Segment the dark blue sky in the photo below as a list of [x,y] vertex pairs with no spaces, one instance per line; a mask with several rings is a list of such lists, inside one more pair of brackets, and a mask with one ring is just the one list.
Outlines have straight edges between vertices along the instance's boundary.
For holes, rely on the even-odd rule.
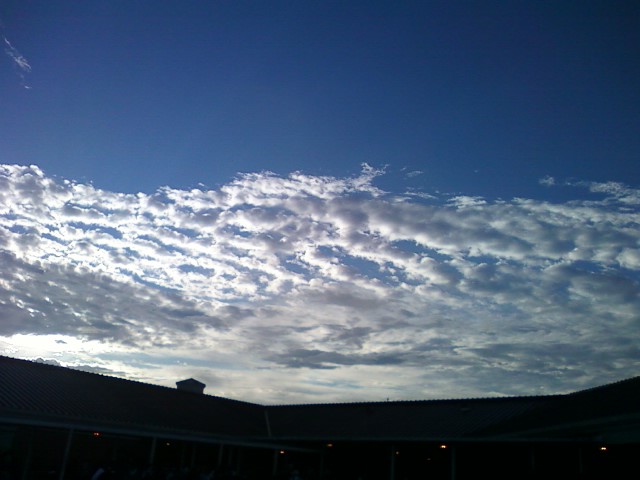
[[285,174],[298,169],[311,174],[341,175],[358,173],[362,162],[389,168],[383,186],[393,189],[403,170],[425,172],[405,181],[403,185],[424,190],[507,197],[535,194],[538,180],[545,176],[638,184],[640,144],[640,23],[638,2],[608,1],[590,2],[368,2],[205,2],[191,1],[89,2],[9,1],[2,4],[3,34],[33,67],[22,83],[10,58],[4,58],[1,73],[0,149],[3,163],[39,164],[48,174],[92,182],[99,187],[123,192],[152,191],[163,184],[186,189],[201,182],[211,187],[228,181],[235,173],[268,170]]

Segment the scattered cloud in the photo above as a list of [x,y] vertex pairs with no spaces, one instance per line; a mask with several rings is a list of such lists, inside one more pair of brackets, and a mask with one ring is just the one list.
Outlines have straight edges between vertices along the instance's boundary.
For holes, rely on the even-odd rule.
[[[574,190],[585,194],[563,204],[523,198],[495,201],[473,196],[430,197],[428,202],[379,190],[373,182],[385,172],[364,165],[361,174],[346,178],[312,176],[297,172],[285,177],[268,172],[244,174],[216,190],[162,188],[150,195],[107,192],[86,184],[51,178],[35,166],[0,165],[0,338],[0,352],[13,356],[40,357],[67,365],[168,385],[193,375],[211,383],[216,394],[262,402],[320,401],[514,394],[565,391],[636,374],[640,362],[638,352],[640,304],[640,193],[632,187],[611,183],[572,184]],[[542,181],[551,188],[557,181]]]
[[555,178],[548,175],[539,180],[539,182],[540,184],[548,187],[551,187],[556,185],[556,181]]

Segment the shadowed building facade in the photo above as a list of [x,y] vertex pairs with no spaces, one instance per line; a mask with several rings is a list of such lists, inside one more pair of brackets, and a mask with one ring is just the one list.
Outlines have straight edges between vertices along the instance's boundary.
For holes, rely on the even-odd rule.
[[203,394],[204,384],[193,379],[178,382],[176,390],[50,365],[0,356],[0,479],[89,479],[101,467],[110,473],[110,478],[159,478],[198,478],[196,474],[216,472],[215,478],[234,477],[256,479],[300,477],[305,480],[336,479],[364,479],[397,480],[407,479],[536,478],[624,478],[640,454],[640,377],[565,395],[471,399],[267,406]]

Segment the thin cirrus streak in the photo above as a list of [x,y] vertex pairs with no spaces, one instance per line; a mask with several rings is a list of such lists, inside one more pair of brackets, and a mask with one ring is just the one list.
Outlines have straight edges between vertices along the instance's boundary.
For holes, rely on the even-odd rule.
[[[153,376],[160,355],[234,372],[214,380],[227,392],[247,398],[275,398],[287,380],[292,398],[337,398],[346,391],[383,397],[391,391],[414,398],[432,394],[424,385],[438,385],[447,393],[443,378],[457,378],[457,394],[510,394],[582,386],[611,375],[630,376],[638,367],[640,239],[639,190],[615,183],[573,183],[573,189],[587,192],[587,197],[561,203],[532,199],[492,200],[464,195],[441,197],[384,192],[373,184],[385,172],[364,165],[360,176],[345,178],[311,176],[297,172],[285,177],[266,172],[241,175],[216,190],[162,188],[152,194],[123,194],[101,190],[87,184],[50,178],[36,166],[0,166],[0,262],[4,274],[0,282],[0,334],[8,346],[17,335],[58,335],[122,349],[130,361],[144,350],[147,364],[132,374],[161,383],[165,380]],[[105,350],[96,368],[126,369]],[[78,353],[73,361],[84,364],[91,358]],[[541,182],[553,189],[558,181],[544,178]]]
[[30,73],[32,69],[28,61],[11,43],[3,34],[2,38],[3,38],[5,48],[4,49],[6,54],[18,70],[18,74],[22,81],[22,85],[29,90],[30,87],[25,83],[26,79],[26,74]]

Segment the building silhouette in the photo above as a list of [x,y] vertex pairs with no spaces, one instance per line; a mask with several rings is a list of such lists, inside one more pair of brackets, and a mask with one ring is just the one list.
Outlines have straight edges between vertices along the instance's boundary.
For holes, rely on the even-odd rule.
[[637,478],[637,459],[640,453],[640,377],[565,395],[439,400],[267,406],[203,394],[204,384],[194,379],[179,381],[176,390],[62,367],[0,356],[0,480],[154,478],[338,479],[369,480],[506,478],[554,479]]

